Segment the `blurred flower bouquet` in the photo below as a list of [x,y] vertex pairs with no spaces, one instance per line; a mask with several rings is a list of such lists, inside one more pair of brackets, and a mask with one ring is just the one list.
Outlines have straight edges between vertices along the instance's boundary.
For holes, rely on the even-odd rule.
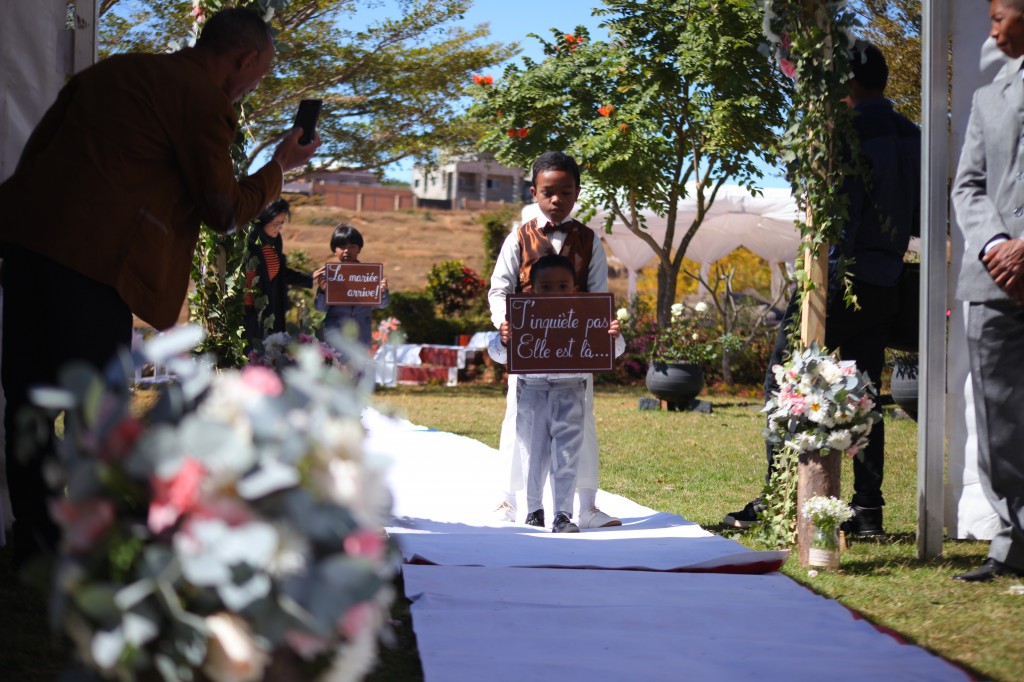
[[691,308],[681,303],[672,304],[669,324],[658,333],[651,348],[650,362],[670,364],[690,363],[704,366],[715,357],[715,342],[710,335],[712,329],[707,318],[708,306],[705,302],[699,302]]
[[865,447],[872,427],[882,417],[873,408],[875,390],[866,374],[857,370],[855,363],[848,361],[838,361],[834,356],[823,353],[815,342],[803,352],[795,352],[786,363],[772,368],[780,390],[771,396],[763,411],[769,414],[765,437],[777,447],[795,454],[806,452],[837,450],[853,456]]
[[[70,637],[83,664],[106,678],[122,680],[357,680],[372,667],[391,594],[397,556],[380,530],[391,508],[382,465],[364,456],[359,415],[365,398],[343,373],[325,365],[321,347],[311,343],[288,346],[291,363],[278,372],[260,364],[215,374],[209,364],[189,359],[168,360],[181,382],[168,385],[145,418],[133,417],[129,407],[132,360],[124,357],[102,376],[84,365],[64,368],[59,388],[37,390],[32,397],[49,415],[64,410],[65,436],[57,454],[65,495],[52,501],[52,513],[64,532],[55,575],[53,617]],[[201,340],[201,332],[186,328],[145,347],[150,361],[164,361]]]
[[376,329],[372,334],[372,343],[371,354],[375,353],[377,349],[390,343],[402,343],[404,335],[401,331],[401,323],[397,318],[392,316],[381,320]]
[[330,345],[308,334],[298,334],[296,339],[286,332],[278,332],[264,338],[261,350],[252,350],[249,355],[249,363],[277,369],[296,364],[293,351],[296,345],[309,346],[317,349],[324,363],[328,365],[335,365],[340,363],[341,357],[337,350]]

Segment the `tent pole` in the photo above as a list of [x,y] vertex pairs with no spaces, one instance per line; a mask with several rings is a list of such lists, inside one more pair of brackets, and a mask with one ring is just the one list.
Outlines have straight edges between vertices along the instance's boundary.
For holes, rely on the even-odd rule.
[[950,85],[948,67],[950,25],[949,16],[949,0],[924,0],[922,21],[922,115],[923,131],[921,189],[922,274],[920,283],[919,360],[919,397],[917,491],[918,509],[917,549],[919,558],[929,559],[941,556],[943,537],[943,488],[945,453],[946,316],[947,296],[947,249],[949,156],[948,113],[947,93]]
[[99,17],[97,0],[76,0],[74,4],[75,14],[73,31],[72,74],[76,73],[96,63],[98,59],[98,28]]

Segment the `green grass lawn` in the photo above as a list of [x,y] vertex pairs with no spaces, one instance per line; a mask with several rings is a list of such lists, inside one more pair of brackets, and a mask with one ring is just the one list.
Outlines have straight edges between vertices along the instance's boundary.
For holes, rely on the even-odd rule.
[[[855,542],[843,556],[841,571],[809,577],[792,557],[782,571],[804,585],[855,610],[876,624],[891,628],[907,639],[955,662],[984,680],[1024,680],[1024,646],[1020,645],[1019,628],[1024,621],[1024,596],[1009,594],[1008,587],[1024,581],[1006,578],[987,584],[961,584],[950,579],[955,573],[980,565],[986,556],[987,542],[945,541],[941,559],[920,561],[916,552],[916,422],[887,415],[885,527],[889,534],[885,540]],[[765,470],[759,399],[712,396],[713,414],[638,411],[638,398],[648,395],[643,388],[597,387],[595,406],[601,454],[601,487],[649,507],[685,516],[710,530],[762,550],[747,534],[720,526],[722,516],[741,507],[760,492]],[[472,437],[496,448],[505,401],[501,387],[465,384],[457,388],[407,387],[380,392],[376,400],[417,423]],[[843,495],[851,497],[852,465],[843,464]],[[757,623],[737,623],[737,630],[756,636]]]
[[[978,565],[984,559],[988,543],[946,541],[942,559],[921,562],[916,557],[916,423],[887,418],[885,527],[891,536],[880,542],[856,542],[843,556],[842,571],[810,577],[792,558],[783,571],[823,595],[834,598],[872,620],[970,670],[978,679],[1024,680],[1024,648],[1019,641],[1019,629],[1024,620],[1024,596],[1012,596],[1007,589],[1019,580],[1005,579],[981,585],[960,584],[949,579],[957,572]],[[595,403],[601,452],[601,487],[658,510],[678,513],[718,533],[760,549],[746,534],[718,525],[726,513],[740,508],[760,492],[764,474],[764,453],[760,430],[763,419],[758,399],[712,396],[713,414],[638,411],[638,399],[647,395],[643,388],[598,387]],[[55,680],[67,656],[67,646],[47,634],[45,604],[33,593],[17,583],[9,568],[7,550],[0,553],[0,679],[27,682]],[[466,384],[456,387],[405,387],[378,392],[377,405],[421,424],[471,437],[496,447],[504,406],[503,388],[497,386]],[[400,597],[392,612],[396,638],[370,680],[376,682],[422,680],[407,602]],[[736,623],[737,631],[756,636],[760,623]],[[849,463],[843,470],[844,496],[849,499],[852,474]],[[851,657],[867,653],[850,651]]]

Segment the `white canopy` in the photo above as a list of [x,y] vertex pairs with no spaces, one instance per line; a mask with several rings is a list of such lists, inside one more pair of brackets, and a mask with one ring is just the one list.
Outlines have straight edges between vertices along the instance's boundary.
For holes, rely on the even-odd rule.
[[[760,196],[753,196],[743,186],[727,185],[721,187],[701,226],[687,248],[686,257],[705,267],[743,246],[773,265],[773,295],[783,285],[776,264],[793,262],[801,239],[794,222],[800,218],[796,203],[788,189],[765,189]],[[624,264],[629,274],[629,295],[636,293],[636,274],[654,258],[653,249],[619,220],[613,221],[611,234],[602,230],[608,213],[600,209],[589,222],[599,233],[617,258]],[[697,202],[690,191],[690,196],[679,201],[673,244],[677,249],[697,214]],[[666,218],[645,210],[646,231],[659,243],[663,242],[667,227]],[[525,206],[522,213],[523,222],[540,214],[537,204]]]

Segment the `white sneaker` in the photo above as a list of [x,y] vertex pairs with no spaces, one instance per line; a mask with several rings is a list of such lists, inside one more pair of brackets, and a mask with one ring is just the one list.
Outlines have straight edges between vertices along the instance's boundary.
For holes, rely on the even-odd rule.
[[623,525],[621,520],[605,513],[594,506],[587,510],[581,510],[578,515],[579,527],[588,529],[619,526]]
[[512,523],[516,521],[517,508],[507,501],[503,501],[493,512],[497,517],[497,520]]

